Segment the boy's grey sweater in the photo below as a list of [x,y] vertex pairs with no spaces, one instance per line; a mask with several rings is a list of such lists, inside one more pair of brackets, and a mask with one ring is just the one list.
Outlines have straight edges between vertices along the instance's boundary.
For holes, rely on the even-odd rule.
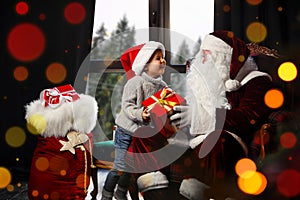
[[155,79],[151,77],[144,72],[143,72],[141,76],[136,76],[127,81],[124,87],[122,99],[121,111],[118,115],[115,122],[116,124],[126,130],[131,134],[137,130],[140,126],[148,124],[143,121],[142,116],[143,109],[142,102],[160,90],[167,85],[162,79],[162,75],[161,77]]

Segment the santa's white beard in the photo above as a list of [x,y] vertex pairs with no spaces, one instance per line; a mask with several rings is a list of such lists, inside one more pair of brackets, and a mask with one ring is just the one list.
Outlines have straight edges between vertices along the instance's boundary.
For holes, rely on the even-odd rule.
[[216,108],[223,108],[229,105],[226,96],[224,82],[223,77],[220,77],[219,72],[216,67],[215,61],[211,55],[206,57],[206,62],[202,63],[203,58],[200,52],[196,57],[191,66],[189,74],[187,76],[187,96],[186,96],[188,104],[191,106],[191,124],[190,133],[195,136],[200,135],[206,135],[210,133],[215,130],[216,118]]

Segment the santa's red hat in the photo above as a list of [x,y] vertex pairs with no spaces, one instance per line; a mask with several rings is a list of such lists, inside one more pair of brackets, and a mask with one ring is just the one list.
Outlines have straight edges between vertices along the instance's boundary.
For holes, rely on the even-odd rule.
[[136,75],[141,75],[143,71],[144,67],[148,62],[153,54],[155,50],[159,49],[162,50],[163,56],[165,56],[165,48],[163,44],[159,42],[151,41],[132,47],[128,49],[121,55],[120,59],[123,67],[126,72],[126,75],[128,79],[129,79]]
[[230,65],[228,69],[229,80],[226,80],[226,85],[233,88],[228,88],[229,91],[234,89],[239,84],[235,79],[238,73],[245,63],[250,54],[250,52],[245,42],[235,36],[233,32],[224,30],[221,30],[213,32],[206,36],[202,43],[202,49],[207,49],[212,50],[217,52],[221,52],[225,54],[231,55],[231,60]]

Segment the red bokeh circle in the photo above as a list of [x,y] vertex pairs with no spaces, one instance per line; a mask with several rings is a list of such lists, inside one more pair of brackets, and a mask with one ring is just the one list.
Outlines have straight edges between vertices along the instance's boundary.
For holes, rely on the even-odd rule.
[[20,61],[27,62],[32,61],[38,58],[44,51],[46,42],[44,34],[42,30],[37,26],[33,24],[29,23],[23,23],[17,25],[9,32],[7,40],[7,46],[10,53],[14,58]]
[[69,3],[66,7],[64,11],[64,16],[67,21],[68,22],[72,24],[77,24],[81,23],[84,19],[86,15],[86,11],[83,5],[77,2],[73,2],[75,3]]
[[16,12],[20,15],[24,15],[28,13],[29,7],[27,3],[25,2],[21,2],[23,1],[17,3],[15,8]]

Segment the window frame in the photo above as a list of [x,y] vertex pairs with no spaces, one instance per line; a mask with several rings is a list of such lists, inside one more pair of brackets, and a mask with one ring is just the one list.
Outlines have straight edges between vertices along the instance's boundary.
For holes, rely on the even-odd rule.
[[[166,49],[170,49],[170,1],[168,0],[160,1],[162,0],[149,0],[149,40],[158,41],[165,45]],[[116,60],[112,61],[109,66],[104,65],[104,60],[91,59],[90,62],[91,66],[88,73],[97,72],[105,70],[104,74],[107,73],[117,71],[121,71],[125,73],[120,61]],[[165,58],[168,66],[174,69],[180,73],[185,73],[185,65],[181,64],[172,65],[170,61],[171,59],[171,52],[167,51],[166,50],[166,54]],[[163,77],[166,82],[170,84],[170,71],[166,70]],[[159,31],[162,29],[157,29],[158,28],[163,28],[165,31]],[[155,28],[155,29],[151,29],[151,27]]]

